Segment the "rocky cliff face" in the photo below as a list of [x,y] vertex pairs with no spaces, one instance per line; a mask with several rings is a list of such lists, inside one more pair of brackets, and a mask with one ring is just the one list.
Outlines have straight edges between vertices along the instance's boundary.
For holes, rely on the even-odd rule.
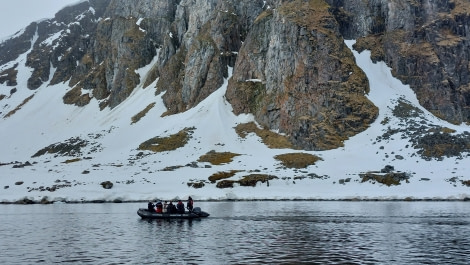
[[359,39],[357,49],[361,50],[368,49],[372,50],[374,59],[385,61],[393,70],[393,74],[414,90],[421,104],[437,116],[454,123],[470,122],[470,112],[469,62],[470,54],[469,44],[470,12],[470,2],[462,0],[391,1],[373,0],[375,1],[328,1],[334,8],[334,12],[341,25],[340,30],[345,38]]
[[[341,146],[343,140],[367,128],[377,115],[377,109],[366,97],[369,88],[367,78],[356,65],[350,51],[344,44],[344,39],[358,39],[357,50],[370,49],[375,60],[383,60],[393,69],[393,73],[415,91],[422,105],[444,119],[454,122],[470,122],[469,52],[470,4],[463,0],[390,1],[380,0],[357,0],[353,1],[333,0],[164,0],[160,1],[90,0],[62,10],[52,19],[32,24],[12,38],[0,44],[0,82],[15,88],[18,64],[13,63],[19,55],[28,52],[26,65],[33,69],[28,81],[28,89],[36,89],[42,85],[68,82],[71,89],[64,92],[64,103],[84,106],[94,98],[98,100],[101,108],[118,106],[140,84],[159,93],[164,92],[163,98],[169,114],[181,112],[196,105],[221,86],[231,67],[233,72],[226,95],[236,113],[253,113],[260,126],[285,133],[293,144],[303,149],[320,150]],[[145,66],[151,66],[151,70],[142,76],[136,70]]]
[[241,49],[227,93],[227,99],[232,103],[235,113],[248,112],[254,114],[260,125],[285,133],[294,144],[309,149],[328,149],[340,146],[343,140],[365,129],[377,116],[378,110],[365,96],[369,89],[367,79],[360,69],[355,65],[352,53],[345,45],[339,32],[337,23],[329,11],[329,6],[323,1],[293,1],[266,11],[257,18]]

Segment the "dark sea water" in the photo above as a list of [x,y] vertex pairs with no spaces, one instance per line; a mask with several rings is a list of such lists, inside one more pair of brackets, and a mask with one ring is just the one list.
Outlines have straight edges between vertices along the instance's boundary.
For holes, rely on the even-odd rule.
[[139,207],[146,207],[146,203],[100,204],[9,205],[0,205],[0,264],[228,264],[470,264],[470,202],[311,202],[307,201],[203,202],[195,201],[195,205],[210,213],[210,217],[199,220],[157,220],[151,221],[141,220],[136,212]]

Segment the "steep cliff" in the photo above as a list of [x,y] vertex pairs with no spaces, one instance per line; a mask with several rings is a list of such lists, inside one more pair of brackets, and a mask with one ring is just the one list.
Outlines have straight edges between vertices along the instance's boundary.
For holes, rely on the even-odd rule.
[[246,112],[254,113],[257,120],[262,126],[285,133],[295,145],[308,149],[328,149],[341,146],[343,140],[363,130],[376,118],[378,110],[365,96],[369,88],[367,79],[360,69],[356,66],[351,52],[344,44],[334,17],[330,14],[328,5],[321,1],[293,1],[281,5],[276,9],[267,11],[258,17],[241,49],[227,93],[227,98],[232,104],[236,113]]
[[[27,86],[33,90],[45,85],[67,82],[71,89],[63,92],[64,103],[85,106],[95,98],[102,108],[114,108],[129,96],[138,85],[162,94],[167,110],[166,115],[182,112],[195,106],[219,88],[232,71],[226,96],[236,114],[252,113],[260,126],[283,133],[297,147],[309,150],[321,150],[339,147],[345,139],[366,129],[377,118],[378,110],[366,97],[369,89],[368,81],[362,70],[358,68],[350,51],[344,44],[344,39],[357,39],[356,50],[371,49],[374,60],[384,60],[393,70],[393,74],[413,89],[422,105],[439,117],[457,123],[470,121],[469,48],[470,4],[462,0],[390,1],[380,0],[354,1],[332,0],[164,0],[160,1],[90,0],[65,8],[52,19],[33,23],[11,39],[0,44],[0,83],[15,87],[17,76],[15,58],[28,51],[26,65],[32,69]],[[143,75],[137,70],[145,66],[151,69]]]
[[[164,98],[170,114],[180,112],[196,105],[223,84],[223,79],[228,77],[228,67],[233,67],[239,50],[243,41],[250,29],[255,18],[268,6],[266,1],[221,1],[217,0],[203,1],[187,1],[180,2],[177,10],[175,22],[172,27],[175,32],[174,36],[166,42],[162,49],[168,57],[163,57],[159,61],[169,61],[159,71],[163,73],[157,83],[158,91],[166,91]],[[176,56],[170,57],[168,51],[172,51]]]
[[341,25],[340,29],[345,38],[358,39],[358,43],[355,47],[360,50],[368,49],[373,51],[373,59],[386,62],[393,70],[394,75],[414,90],[421,104],[440,118],[456,123],[470,122],[470,92],[469,79],[470,51],[469,47],[470,5],[469,1],[457,0],[396,1],[375,0],[371,1],[327,1],[334,6],[334,12]]

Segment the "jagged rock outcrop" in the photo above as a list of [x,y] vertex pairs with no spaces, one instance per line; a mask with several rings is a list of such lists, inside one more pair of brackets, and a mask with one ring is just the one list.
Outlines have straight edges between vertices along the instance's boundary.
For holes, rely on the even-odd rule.
[[[286,134],[293,144],[304,149],[321,150],[341,146],[343,140],[367,128],[377,115],[377,109],[366,97],[369,88],[367,78],[354,62],[354,57],[344,43],[343,39],[359,39],[355,47],[359,50],[370,49],[374,60],[383,60],[392,68],[393,74],[415,91],[422,105],[440,117],[452,122],[470,122],[470,51],[469,46],[470,4],[463,0],[388,1],[384,0],[237,0],[141,0],[137,1],[117,0],[89,0],[67,7],[51,19],[33,23],[10,39],[0,44],[0,83],[10,86],[17,86],[17,57],[29,51],[25,65],[33,69],[28,81],[28,89],[34,89],[67,81],[71,89],[64,92],[64,103],[83,106],[96,99],[102,108],[118,106],[138,85],[161,92],[169,114],[181,112],[196,105],[221,86],[225,78],[229,77],[229,68],[234,69],[226,95],[236,113],[253,113],[257,122],[264,127]],[[142,75],[136,70],[149,65],[150,71]]]
[[160,78],[157,84],[158,91],[167,91],[163,97],[170,114],[180,112],[196,105],[221,86],[224,78],[228,76],[227,67],[233,67],[237,53],[254,19],[268,6],[266,2],[260,1],[221,1],[217,0],[203,1],[189,1],[180,2],[173,27],[178,40],[170,39],[165,42],[163,49],[165,54],[174,53],[174,56],[168,59],[168,63],[163,66],[160,71],[164,73]]
[[232,105],[235,113],[253,113],[262,126],[285,133],[294,144],[302,148],[320,150],[334,148],[342,145],[342,141],[366,128],[377,116],[378,110],[365,96],[369,89],[367,77],[355,64],[353,55],[345,45],[338,30],[338,26],[326,3],[319,1],[293,1],[288,3],[284,3],[276,9],[266,11],[257,18],[241,49],[227,93],[227,98]]
[[[33,68],[33,72],[31,76],[28,80],[28,88],[32,89],[36,89],[44,83],[54,84],[67,81],[71,78],[77,67],[77,63],[81,60],[90,48],[90,45],[93,41],[91,32],[95,32],[98,18],[102,16],[103,11],[107,1],[92,1],[88,2],[82,2],[75,6],[70,6],[65,8],[57,13],[54,19],[45,20],[38,23],[36,29],[36,38],[33,38],[32,49],[27,58],[26,66]],[[56,70],[52,73],[50,72],[51,68]]]
[[428,0],[419,2],[413,1],[389,1],[381,0],[359,1],[327,1],[334,6],[336,16],[341,22],[341,31],[346,38],[356,39],[362,37],[358,42],[357,49],[361,50],[366,49],[372,50],[374,60],[383,60],[391,67],[394,75],[414,90],[422,106],[431,111],[437,116],[454,123],[470,122],[470,43],[470,2],[462,0]]
[[28,51],[31,47],[31,40],[34,36],[36,31],[37,24],[38,23],[34,22],[22,30],[19,31],[11,37],[11,38],[0,43],[0,65],[4,65],[16,59],[20,55]]

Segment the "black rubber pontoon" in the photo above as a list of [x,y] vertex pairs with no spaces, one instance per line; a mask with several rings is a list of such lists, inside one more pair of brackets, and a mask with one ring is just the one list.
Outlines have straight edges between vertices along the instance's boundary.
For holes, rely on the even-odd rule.
[[192,212],[187,211],[184,213],[158,213],[147,210],[149,209],[144,208],[140,208],[137,212],[137,213],[141,218],[146,219],[190,219],[208,217],[209,215],[208,213],[201,210],[200,207],[195,207]]

